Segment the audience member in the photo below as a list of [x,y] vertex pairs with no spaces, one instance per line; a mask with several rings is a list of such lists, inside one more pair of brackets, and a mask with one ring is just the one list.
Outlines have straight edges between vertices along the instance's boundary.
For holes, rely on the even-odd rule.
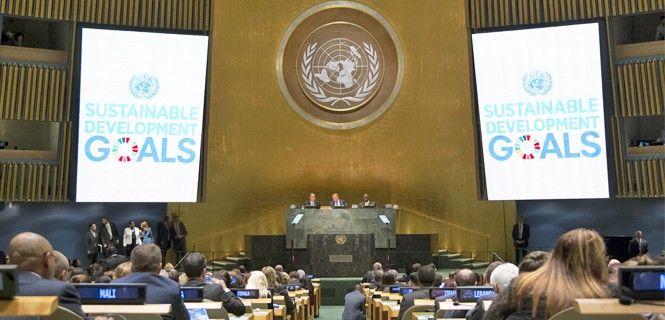
[[[399,314],[396,320],[401,320],[404,313],[408,308],[414,305],[414,299],[429,299],[429,288],[435,280],[435,272],[433,268],[429,266],[422,266],[417,273],[417,277],[419,285],[413,292],[404,295],[401,302]],[[409,320],[408,318],[403,320]]]
[[389,292],[389,286],[395,285],[396,284],[396,280],[394,274],[390,272],[384,272],[381,278],[380,286],[376,289],[385,292]]
[[160,248],[162,252],[162,261],[166,262],[166,253],[171,246],[170,228],[171,224],[170,219],[166,214],[161,222],[159,222],[157,226],[156,243]]
[[435,279],[435,280],[432,285],[432,287],[441,287],[443,283],[443,276],[440,274],[436,274]]
[[69,262],[65,255],[58,251],[53,250],[53,254],[55,266],[54,271],[54,275],[53,279],[66,282],[71,276],[70,273]]
[[129,221],[128,226],[124,229],[123,238],[123,245],[126,256],[130,256],[133,249],[138,245],[142,244],[140,237],[140,230],[135,225],[134,221]]
[[[542,267],[532,272],[522,273],[505,291],[501,291],[486,313],[484,319],[504,319],[510,316],[513,319],[546,319],[560,311],[572,306],[575,298],[605,298],[609,296],[609,292],[606,286],[607,280],[607,269],[604,255],[605,247],[603,239],[597,232],[586,229],[574,229],[562,235],[555,244],[551,256]],[[499,297],[508,294],[507,298]]]
[[71,266],[75,268],[81,268],[81,263],[80,259],[76,258],[72,260],[71,261]]
[[69,280],[70,283],[90,283],[91,281],[89,277],[85,274],[77,274],[79,275],[72,276]]
[[97,264],[91,264],[86,270],[86,274],[90,277],[91,281],[92,282],[96,282],[96,278],[102,274],[103,270],[101,265]]
[[104,259],[101,262],[102,267],[104,272],[113,271],[118,265],[129,260],[123,255],[117,253],[115,247],[109,247],[107,251],[109,255]]
[[2,265],[7,264],[7,260],[6,255],[4,251],[0,250],[0,265]]
[[140,225],[140,230],[141,228],[140,234],[140,238],[142,243],[146,244],[150,244],[155,243],[152,231],[150,227],[147,222],[148,221],[142,221]]
[[289,285],[300,285],[300,276],[297,271],[291,271],[293,272],[289,273],[289,281],[286,283]]
[[163,316],[164,319],[189,319],[189,315],[180,296],[180,290],[178,285],[170,280],[160,276],[159,275],[162,263],[161,256],[161,249],[157,246],[153,244],[138,245],[132,252],[131,257],[132,269],[132,273],[124,277],[115,280],[114,283],[144,283],[147,285],[146,296],[146,303],[151,304],[171,304],[172,308],[172,315]]
[[375,262],[373,265],[372,270],[367,271],[365,275],[362,279],[362,283],[378,283],[380,282],[380,278],[376,279],[375,276],[375,272],[379,270],[383,270],[382,265],[380,262]]
[[265,274],[269,288],[274,289],[274,293],[280,295],[284,296],[285,304],[287,313],[292,313],[295,308],[295,304],[292,298],[289,296],[287,287],[278,283],[277,280],[277,275],[275,269],[269,266],[262,268],[262,272]]
[[166,263],[163,268],[164,271],[169,272],[172,270],[174,270],[174,265],[171,263]]
[[24,34],[21,32],[17,32],[14,36],[14,45],[17,46],[23,46],[25,45],[24,40]]
[[[511,263],[502,263],[494,268],[489,274],[489,284],[493,287],[496,294],[497,294],[506,289],[514,278],[518,276],[519,268]],[[484,315],[483,301],[494,300],[495,296],[484,296],[484,297],[479,298],[475,307],[467,312],[466,317],[467,320],[481,320]]]
[[365,320],[365,302],[366,298],[364,294],[362,285],[356,284],[353,291],[345,295],[344,300],[345,301],[343,314],[342,316],[342,320]]
[[111,283],[112,281],[113,280],[109,277],[105,275],[100,275],[102,276],[98,276],[94,282],[97,283]]
[[270,293],[267,279],[264,273],[259,271],[252,271],[248,279],[247,283],[245,287],[247,289],[259,289],[259,298],[266,298],[270,297]]
[[11,263],[17,265],[18,292],[17,296],[58,296],[59,306],[63,307],[70,310],[85,319],[81,306],[80,298],[77,291],[71,284],[64,282],[51,279],[54,275],[55,269],[55,263],[53,253],[53,248],[47,239],[38,234],[29,232],[25,232],[17,235],[11,239],[9,246],[9,256]]
[[469,269],[461,269],[455,274],[454,278],[456,286],[474,286],[478,284],[478,277],[476,273]]
[[403,282],[405,283],[409,281],[409,275],[412,273],[417,273],[417,272],[421,266],[422,265],[418,263],[414,263],[408,271],[399,278],[396,280],[399,282]]
[[79,267],[70,267],[69,270],[69,276],[71,277],[83,274],[86,274],[86,271]]
[[518,267],[520,273],[527,272],[532,272],[540,268],[547,260],[550,256],[550,252],[540,251],[533,251],[528,253],[520,263]]
[[657,41],[661,40],[665,40],[665,15],[661,15],[663,16],[660,16],[660,22],[657,27],[656,30],[655,40]]
[[172,220],[171,233],[172,246],[176,257],[176,261],[180,261],[186,252],[186,238],[188,234],[185,224],[181,221],[179,216],[175,215]]
[[489,285],[490,280],[490,276],[494,269],[498,266],[504,263],[505,262],[498,261],[494,261],[488,265],[484,273],[483,272],[482,282],[481,280],[482,285]]
[[205,256],[197,252],[193,252],[186,256],[182,262],[182,267],[189,280],[183,285],[186,287],[203,287],[204,298],[214,301],[222,301],[225,310],[237,316],[242,316],[245,312],[245,307],[241,300],[234,295],[227,287],[225,281],[220,279],[211,278],[211,283],[206,283],[205,279],[206,275],[206,268],[207,262]]
[[132,273],[132,263],[131,261],[127,261],[118,265],[114,270],[112,279],[115,280],[122,278]]

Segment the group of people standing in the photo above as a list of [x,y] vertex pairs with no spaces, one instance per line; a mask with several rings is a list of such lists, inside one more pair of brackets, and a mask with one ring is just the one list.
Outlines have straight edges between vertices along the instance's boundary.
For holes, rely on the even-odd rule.
[[102,217],[99,227],[94,222],[89,224],[86,234],[86,253],[90,264],[97,263],[103,258],[115,254],[122,254],[129,256],[134,248],[141,244],[156,244],[161,248],[162,254],[162,260],[165,261],[167,251],[172,248],[178,261],[183,257],[186,251],[186,238],[188,234],[187,230],[184,224],[177,215],[172,218],[166,216],[158,223],[156,232],[154,232],[146,220],[142,221],[138,228],[132,219],[128,222],[121,235],[118,233],[118,229],[114,223],[109,221],[107,217]]

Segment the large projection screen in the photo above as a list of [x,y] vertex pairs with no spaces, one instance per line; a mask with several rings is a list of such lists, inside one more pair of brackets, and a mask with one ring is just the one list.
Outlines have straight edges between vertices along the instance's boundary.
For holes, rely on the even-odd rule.
[[482,150],[488,200],[564,199],[609,198],[601,59],[599,23],[580,24],[472,34],[472,39],[478,111],[482,143]]
[[76,202],[197,202],[203,118],[204,114],[208,44],[208,36],[83,28],[80,35],[80,78],[76,188]]

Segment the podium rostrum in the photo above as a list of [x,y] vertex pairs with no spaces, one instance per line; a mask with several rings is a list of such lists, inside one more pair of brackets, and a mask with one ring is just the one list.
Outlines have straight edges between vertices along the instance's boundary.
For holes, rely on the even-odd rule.
[[308,235],[339,235],[362,234],[372,234],[374,238],[374,248],[379,249],[394,248],[396,247],[396,237],[395,232],[397,213],[396,209],[377,208],[373,209],[286,209],[286,249],[295,249],[307,249]]

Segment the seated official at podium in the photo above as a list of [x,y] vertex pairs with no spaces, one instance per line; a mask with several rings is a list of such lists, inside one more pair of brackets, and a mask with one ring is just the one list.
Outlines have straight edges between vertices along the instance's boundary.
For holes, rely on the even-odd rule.
[[333,193],[332,195],[332,199],[330,202],[330,207],[335,208],[346,208],[346,204],[345,200],[341,199],[340,198],[338,193]]
[[369,196],[366,192],[363,196],[363,200],[362,201],[358,203],[358,207],[361,208],[374,208],[376,207],[376,203],[373,201],[371,201]]
[[316,194],[314,193],[310,193],[308,198],[309,199],[304,202],[304,208],[316,209],[320,209],[321,206],[319,202],[317,201],[316,200]]

